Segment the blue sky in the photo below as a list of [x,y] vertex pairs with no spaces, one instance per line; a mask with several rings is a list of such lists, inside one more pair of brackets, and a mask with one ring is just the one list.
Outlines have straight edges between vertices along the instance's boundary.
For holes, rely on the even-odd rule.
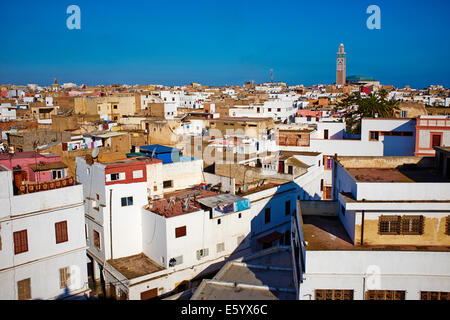
[[[134,84],[157,83],[168,85],[181,85],[194,82],[210,85],[240,85],[247,81],[265,82],[270,80],[270,69],[274,68],[274,80],[288,83],[309,85],[334,82],[336,53],[340,42],[344,43],[347,54],[347,75],[363,75],[373,77],[385,84],[404,85],[421,88],[435,83],[450,87],[450,18],[450,0],[398,0],[380,1],[350,0],[332,1],[274,0],[180,1],[129,0],[125,1],[86,0],[10,1],[1,0],[0,5],[0,27],[3,32],[0,47],[0,83],[49,85],[54,77],[63,82],[85,83],[89,85],[120,83]],[[70,30],[66,28],[67,6],[77,4],[81,10],[81,30]],[[366,26],[367,15],[366,10],[369,5],[378,5],[381,10],[381,30],[369,30]]]

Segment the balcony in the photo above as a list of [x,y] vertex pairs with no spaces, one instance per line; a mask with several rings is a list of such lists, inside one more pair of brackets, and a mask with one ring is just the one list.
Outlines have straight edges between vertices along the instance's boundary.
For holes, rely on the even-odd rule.
[[14,195],[19,195],[38,192],[45,191],[62,188],[74,185],[75,181],[73,177],[68,177],[66,178],[53,180],[44,182],[25,182],[17,188],[15,188]]

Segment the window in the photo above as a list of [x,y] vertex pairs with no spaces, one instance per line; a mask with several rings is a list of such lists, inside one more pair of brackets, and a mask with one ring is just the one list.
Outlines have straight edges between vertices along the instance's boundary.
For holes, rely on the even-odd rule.
[[55,179],[59,179],[63,178],[63,170],[53,170],[52,173],[52,179],[55,180]]
[[93,238],[95,247],[100,250],[100,236],[99,231],[98,233],[95,229],[93,232]]
[[173,267],[177,265],[179,265],[183,263],[183,257],[182,255],[174,258],[171,258],[169,261],[169,267]]
[[386,235],[393,235],[400,234],[400,216],[380,216],[379,219],[379,234]]
[[220,225],[221,224],[221,220],[220,217],[217,221],[217,224]]
[[386,235],[396,235],[400,234],[407,235],[419,235],[423,234],[424,221],[423,216],[379,216],[379,234]]
[[125,197],[121,198],[121,206],[123,207],[128,206],[132,206],[133,204],[133,197]]
[[204,257],[208,256],[209,252],[208,248],[204,249],[197,250],[197,259],[199,260]]
[[324,185],[324,181],[322,178],[320,181],[320,190],[323,191]]
[[183,227],[179,227],[175,229],[175,237],[177,238],[181,237],[186,236],[187,232],[186,231],[186,226],[181,226]]
[[450,292],[445,292],[427,291],[421,291],[421,300],[450,300]]
[[328,129],[325,129],[324,132],[324,139],[328,139],[329,137],[329,133]]
[[157,190],[157,188],[156,184],[153,188],[154,192],[158,191]]
[[238,218],[242,218],[242,213],[239,213],[238,216]]
[[370,290],[366,291],[366,300],[405,300],[405,291],[389,290]]
[[265,211],[265,221],[266,225],[268,223],[270,223],[271,219],[271,210],[270,208],[266,208]]
[[143,170],[137,170],[133,171],[133,179],[136,179],[143,178]]
[[407,113],[409,113],[405,110],[401,110],[400,114],[400,118],[407,118]]
[[63,268],[59,269],[60,277],[60,288],[62,289],[70,286],[71,285],[70,278],[70,268],[68,267]]
[[67,221],[63,221],[61,222],[55,223],[55,227],[56,243],[57,244],[65,242],[69,241],[68,240]]
[[173,186],[173,181],[171,180],[167,180],[169,181],[164,181],[163,184],[163,188],[172,188]]
[[345,207],[341,205],[341,212],[344,217],[345,215],[345,211],[346,213]]
[[286,216],[290,215],[290,210],[291,204],[290,200],[289,200],[285,202],[285,214]]
[[445,233],[446,235],[450,235],[450,216],[447,216],[446,219]]
[[113,173],[111,174],[110,175],[110,181],[115,181],[120,180],[120,174],[118,173]]
[[316,289],[315,292],[315,300],[353,300],[353,290],[344,290],[324,289]]
[[225,250],[225,246],[223,241],[222,243],[218,243],[216,246],[217,253],[223,252]]
[[377,131],[370,131],[369,134],[369,140],[374,141],[378,141],[379,139],[379,132]]
[[292,176],[293,172],[293,166],[288,166],[288,174],[291,174]]
[[333,165],[333,158],[330,156],[324,156],[324,167],[325,165],[324,169],[327,170],[331,170]]
[[432,148],[436,146],[441,146],[441,135],[439,134],[432,134],[432,143],[431,141],[432,146],[431,146]]
[[407,235],[418,235],[423,234],[423,216],[402,216],[401,221],[401,233]]
[[119,106],[115,105],[114,104],[113,109],[118,109],[118,107]]
[[27,234],[27,230],[24,230],[16,232],[13,233],[14,243],[14,253],[17,254],[18,254],[29,251],[28,250],[28,245]]
[[28,278],[17,282],[18,300],[27,300],[31,299],[31,280],[32,279]]

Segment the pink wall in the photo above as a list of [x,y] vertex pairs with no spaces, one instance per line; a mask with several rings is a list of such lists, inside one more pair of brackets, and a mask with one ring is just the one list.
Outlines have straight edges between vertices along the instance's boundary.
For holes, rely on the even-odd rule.
[[[0,155],[0,164],[3,165],[11,170],[19,164],[22,170],[26,171],[28,176],[27,179],[30,181],[35,181],[35,177],[34,173],[30,167],[31,165],[35,165],[41,162],[45,163],[45,164],[61,162],[62,161],[61,156],[57,155],[53,156],[48,156],[42,155],[38,153],[32,152],[14,153],[11,159],[9,154]],[[46,174],[47,173],[41,172],[42,179],[47,179]],[[50,176],[49,180],[51,180],[51,172],[47,174]],[[49,181],[47,180],[40,180],[41,181]]]

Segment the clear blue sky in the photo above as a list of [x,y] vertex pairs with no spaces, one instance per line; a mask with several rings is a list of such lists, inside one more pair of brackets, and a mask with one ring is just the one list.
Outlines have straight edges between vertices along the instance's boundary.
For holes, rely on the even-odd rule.
[[[195,82],[211,85],[241,84],[250,80],[261,82],[270,80],[270,69],[274,68],[274,80],[295,84],[333,83],[335,79],[335,62],[338,46],[343,41],[347,54],[347,75],[363,75],[373,77],[385,84],[406,85],[422,88],[434,83],[450,87],[450,18],[450,0],[347,0],[335,1],[271,0],[177,1],[129,0],[125,1],[87,0],[20,0],[10,1],[0,0],[0,26],[2,33],[0,48],[0,83],[49,85],[55,76],[62,82],[85,83],[89,85],[119,83],[134,84],[157,83],[169,85],[179,85]],[[70,30],[66,28],[67,6],[75,4],[81,8],[81,30]],[[381,30],[368,30],[366,8],[373,3],[381,8]]]

